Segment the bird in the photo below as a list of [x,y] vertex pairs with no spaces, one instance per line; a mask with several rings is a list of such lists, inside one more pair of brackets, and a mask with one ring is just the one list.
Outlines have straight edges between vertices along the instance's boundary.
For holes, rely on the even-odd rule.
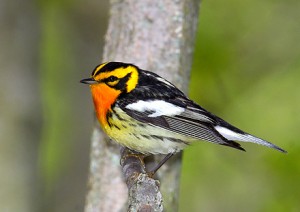
[[90,85],[90,87],[96,115],[102,129],[110,138],[122,146],[146,156],[160,154],[167,156],[151,171],[154,173],[170,158],[176,153],[182,150],[191,144],[198,141],[206,141],[244,151],[246,150],[236,141],[254,143],[275,149],[286,154],[285,150],[265,140],[245,132],[229,123],[205,109],[190,99],[180,90],[170,82],[162,77],[150,71],[144,70],[133,64],[121,62],[106,62],[96,66],[89,78],[83,79],[79,82]]

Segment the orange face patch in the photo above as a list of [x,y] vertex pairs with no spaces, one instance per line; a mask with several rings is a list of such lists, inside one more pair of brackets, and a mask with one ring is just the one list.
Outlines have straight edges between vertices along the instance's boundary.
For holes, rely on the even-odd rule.
[[106,128],[108,125],[107,118],[107,114],[111,108],[112,104],[114,104],[118,96],[119,96],[121,92],[122,91],[111,88],[104,83],[99,83],[101,84],[95,84],[90,86],[94,103],[95,109],[97,116],[98,119],[103,128]]

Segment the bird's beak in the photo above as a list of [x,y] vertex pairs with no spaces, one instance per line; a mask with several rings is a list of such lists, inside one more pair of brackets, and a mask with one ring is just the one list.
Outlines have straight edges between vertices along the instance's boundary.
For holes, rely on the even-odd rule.
[[87,79],[83,79],[79,82],[86,84],[97,84],[98,82],[92,78],[85,78]]

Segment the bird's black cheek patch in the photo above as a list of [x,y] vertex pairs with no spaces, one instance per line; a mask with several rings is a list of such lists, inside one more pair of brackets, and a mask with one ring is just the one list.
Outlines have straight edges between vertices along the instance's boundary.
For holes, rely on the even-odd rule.
[[125,91],[127,90],[127,84],[131,76],[131,73],[128,73],[125,77],[121,78],[118,83],[114,86],[115,89]]

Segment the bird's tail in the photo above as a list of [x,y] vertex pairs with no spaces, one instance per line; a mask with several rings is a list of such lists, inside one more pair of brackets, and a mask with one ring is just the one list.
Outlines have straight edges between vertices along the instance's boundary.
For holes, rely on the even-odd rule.
[[258,144],[266,146],[277,150],[284,153],[288,153],[285,150],[267,141],[262,139],[246,133],[239,130],[238,132],[231,130],[226,127],[219,126],[215,126],[215,129],[224,137],[229,140],[233,140],[245,142],[249,142]]

